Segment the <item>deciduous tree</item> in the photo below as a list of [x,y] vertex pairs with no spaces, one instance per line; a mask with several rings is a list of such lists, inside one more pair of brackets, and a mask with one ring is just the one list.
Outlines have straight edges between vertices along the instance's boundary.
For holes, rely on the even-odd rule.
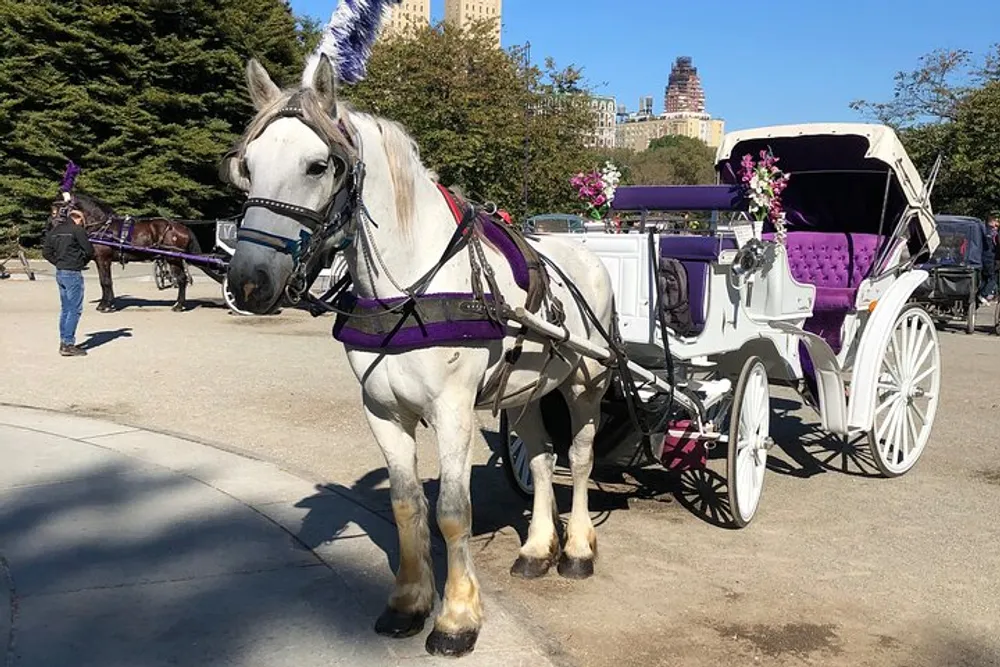
[[484,21],[460,30],[446,23],[428,27],[406,36],[378,43],[373,51],[366,79],[345,89],[345,95],[356,107],[401,122],[419,145],[424,162],[437,172],[443,184],[460,186],[470,197],[493,201],[520,216],[574,208],[569,176],[588,165],[590,153],[586,150],[585,133],[594,125],[587,92],[581,88],[580,71],[572,67],[560,70],[549,59],[544,70],[525,62],[524,53],[517,48],[508,52],[495,47],[490,37],[490,26]]

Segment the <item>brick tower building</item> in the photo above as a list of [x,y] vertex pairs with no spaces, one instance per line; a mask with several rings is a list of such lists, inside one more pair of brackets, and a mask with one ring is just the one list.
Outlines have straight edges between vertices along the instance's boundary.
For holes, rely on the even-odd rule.
[[705,97],[697,71],[693,66],[691,57],[678,57],[671,69],[665,93],[665,99],[664,104],[666,113],[686,112],[705,113]]

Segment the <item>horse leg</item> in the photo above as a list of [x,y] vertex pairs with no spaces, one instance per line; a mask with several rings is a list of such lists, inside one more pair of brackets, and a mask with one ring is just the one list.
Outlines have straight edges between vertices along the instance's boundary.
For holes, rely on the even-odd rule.
[[567,529],[565,546],[557,568],[558,573],[565,578],[584,579],[593,575],[597,552],[596,533],[588,510],[588,484],[594,461],[593,446],[600,415],[600,404],[608,383],[607,371],[596,362],[586,359],[573,378],[567,403],[570,409],[573,439],[569,454],[573,486],[572,510]]
[[185,308],[187,278],[185,268],[183,262],[170,261],[171,272],[173,277],[178,286],[178,295],[177,300],[172,308],[174,312],[182,312]]
[[479,583],[475,574],[470,549],[472,514],[470,490],[474,427],[474,398],[470,395],[467,400],[442,400],[434,416],[429,420],[437,436],[440,462],[440,493],[437,506],[437,519],[439,528],[447,544],[448,571],[441,611],[425,644],[426,651],[432,655],[461,656],[473,651],[482,623],[482,608]]
[[544,426],[540,403],[534,402],[527,406],[516,426],[516,432],[525,444],[535,490],[534,494],[532,515],[527,539],[510,571],[511,575],[532,578],[544,576],[560,556],[560,546],[556,526],[559,520],[552,485],[555,457],[552,451],[551,437]]
[[110,260],[106,257],[101,257],[95,260],[98,269],[99,281],[101,287],[102,295],[97,308],[98,312],[112,312],[114,309],[114,295],[112,279],[111,264]]
[[390,479],[390,496],[400,544],[400,560],[394,588],[386,608],[376,622],[375,629],[378,634],[398,638],[411,636],[421,632],[433,606],[434,598],[434,582],[431,558],[428,519],[428,504],[417,473],[415,435],[417,419],[382,416],[382,411],[369,406],[366,399],[365,411],[368,422],[386,460]]

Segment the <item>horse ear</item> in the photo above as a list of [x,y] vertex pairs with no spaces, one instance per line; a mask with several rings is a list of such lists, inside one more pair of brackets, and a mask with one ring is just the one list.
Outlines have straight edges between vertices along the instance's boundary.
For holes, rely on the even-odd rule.
[[249,190],[250,184],[246,174],[242,168],[241,161],[235,150],[226,154],[219,165],[219,179],[245,192]]
[[264,68],[256,59],[251,59],[247,66],[247,79],[250,97],[255,107],[258,111],[272,103],[280,96],[281,92]]
[[322,106],[331,116],[336,117],[336,105],[337,101],[336,80],[333,66],[329,58],[326,54],[321,54],[317,67],[313,76],[312,87],[316,94]]

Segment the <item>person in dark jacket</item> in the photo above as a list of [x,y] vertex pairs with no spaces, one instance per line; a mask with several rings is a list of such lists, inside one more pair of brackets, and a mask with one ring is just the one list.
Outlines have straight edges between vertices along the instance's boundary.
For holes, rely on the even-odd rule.
[[983,301],[992,301],[996,298],[998,285],[997,266],[998,244],[998,227],[1000,227],[1000,214],[994,214],[987,219],[986,238],[983,245],[982,260],[983,266],[982,271],[983,283],[978,296]]
[[83,213],[69,203],[57,210],[50,228],[45,237],[43,249],[43,257],[56,267],[56,280],[59,290],[61,306],[59,325],[60,344],[59,353],[64,356],[86,356],[86,351],[75,343],[75,334],[83,310],[84,282],[82,271],[94,257],[95,251],[86,234]]

